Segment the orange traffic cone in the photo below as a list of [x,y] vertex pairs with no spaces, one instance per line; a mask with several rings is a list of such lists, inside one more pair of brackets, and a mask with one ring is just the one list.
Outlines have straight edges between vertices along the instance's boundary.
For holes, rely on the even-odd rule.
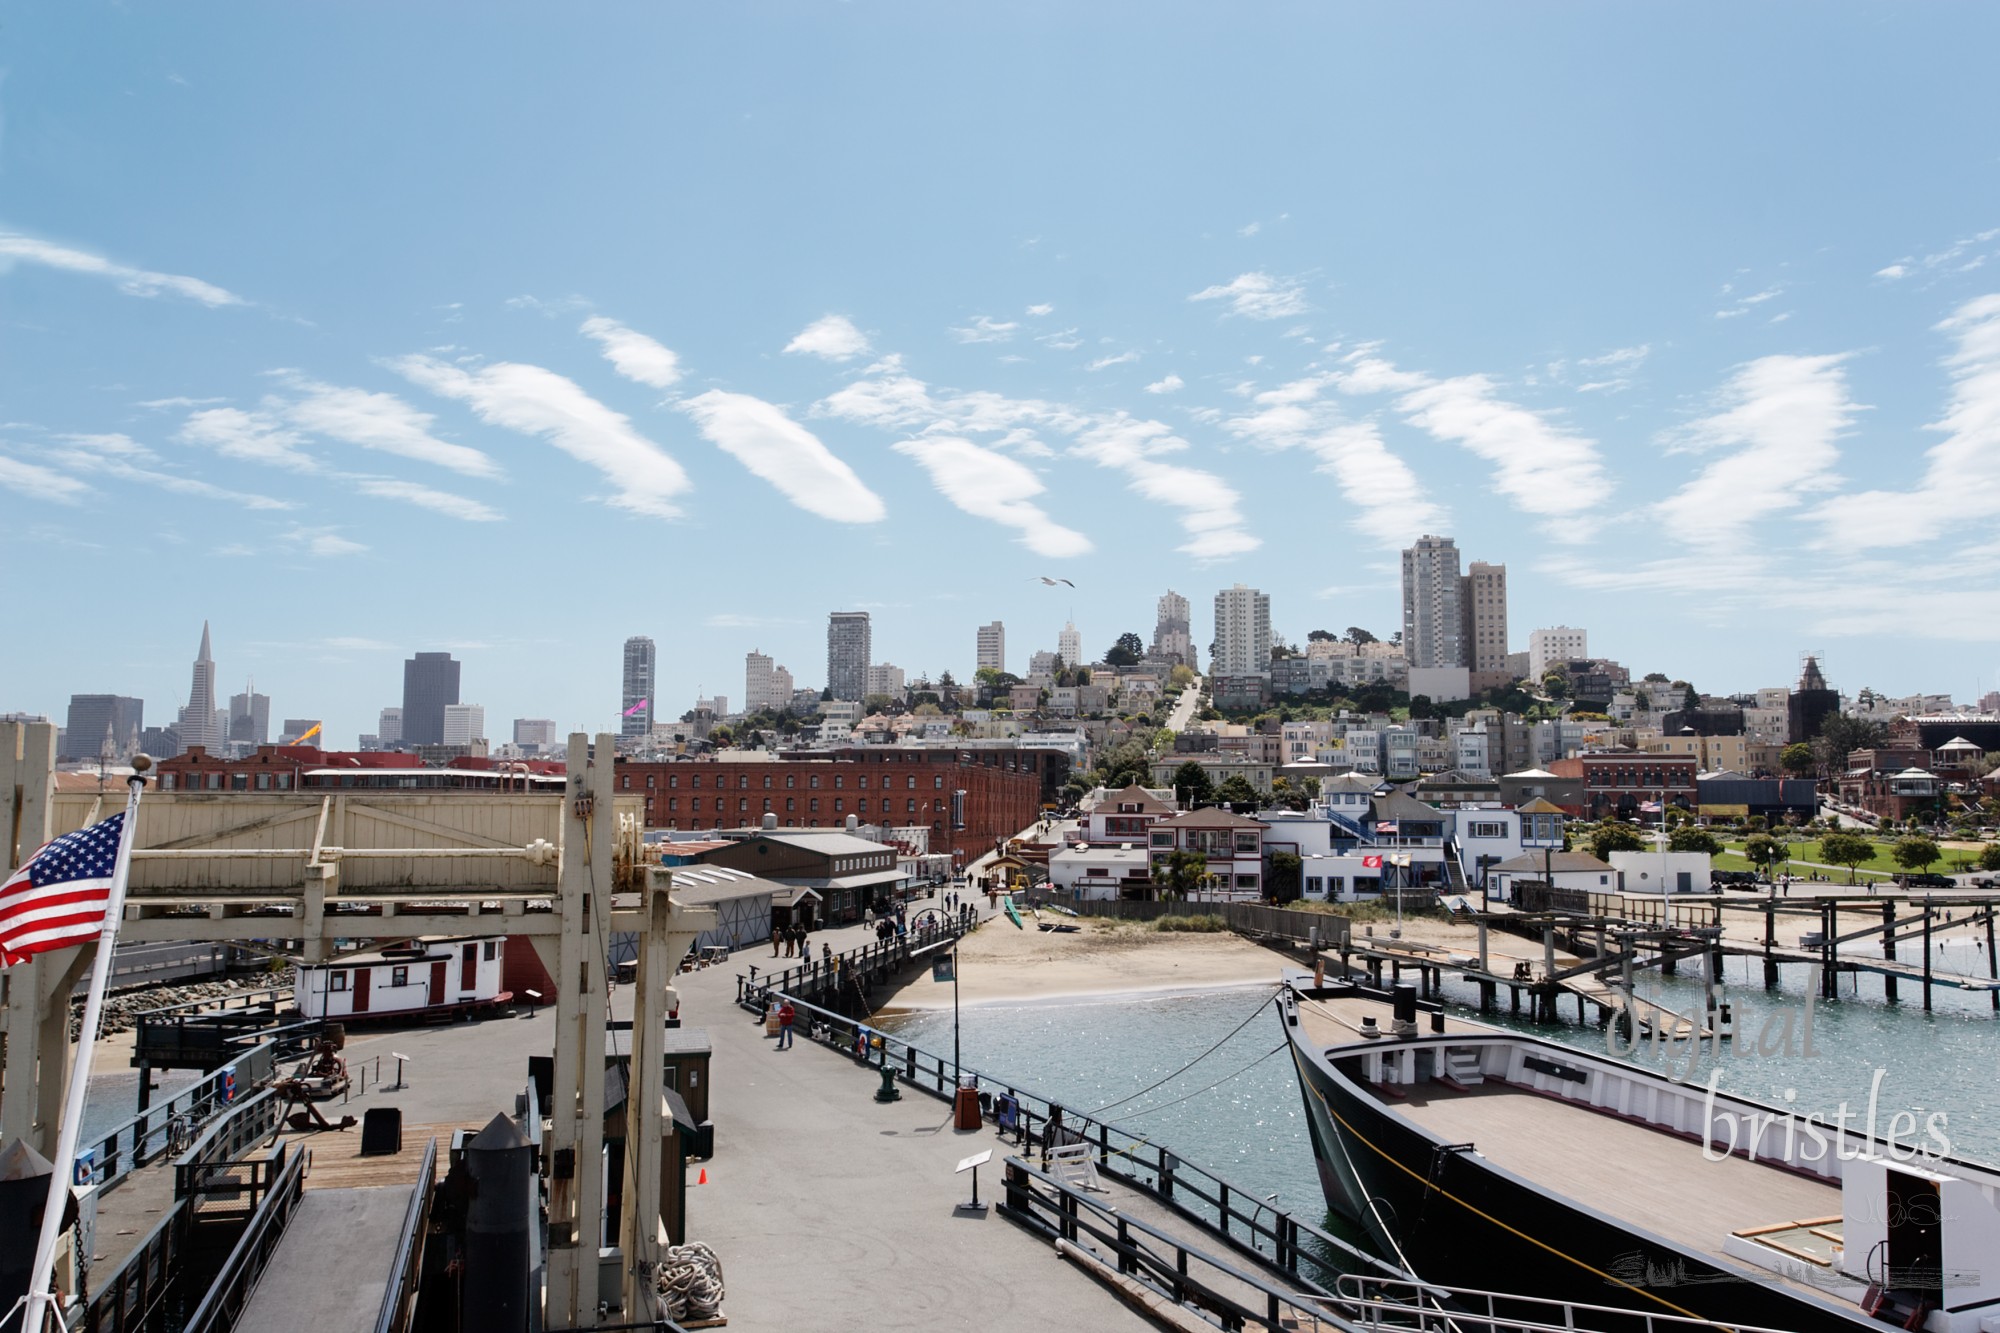
[[699,1185],[705,1185],[707,1182],[706,1173],[705,1168],[700,1170],[697,1183]]

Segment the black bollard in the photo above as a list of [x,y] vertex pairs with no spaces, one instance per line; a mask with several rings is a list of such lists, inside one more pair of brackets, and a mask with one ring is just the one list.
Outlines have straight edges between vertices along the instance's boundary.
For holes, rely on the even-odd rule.
[[533,1148],[508,1117],[498,1114],[467,1146],[465,1164],[475,1187],[467,1205],[461,1310],[463,1327],[507,1333],[524,1333],[528,1326],[530,1287],[530,1238],[528,1228],[533,1211]]

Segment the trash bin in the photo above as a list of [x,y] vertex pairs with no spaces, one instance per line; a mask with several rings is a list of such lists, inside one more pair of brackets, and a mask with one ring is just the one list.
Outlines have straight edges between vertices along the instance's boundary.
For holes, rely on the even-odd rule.
[[955,1095],[954,1129],[960,1131],[977,1130],[982,1127],[983,1121],[975,1080],[972,1076],[962,1076]]

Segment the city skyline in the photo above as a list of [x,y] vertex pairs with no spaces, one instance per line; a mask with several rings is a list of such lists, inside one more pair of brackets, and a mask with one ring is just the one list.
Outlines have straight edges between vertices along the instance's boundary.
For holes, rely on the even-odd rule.
[[[1597,652],[1727,690],[1791,681],[1811,648],[1843,688],[1975,697],[2000,681],[2000,438],[2000,187],[1982,170],[1997,131],[1978,91],[2000,16],[1978,9],[1887,24],[1860,7],[1817,10],[1815,60],[1762,60],[1797,35],[1792,12],[1730,13],[1732,41],[1648,13],[1468,13],[1441,27],[1387,10],[1235,15],[1106,7],[1089,13],[794,14],[623,10],[561,31],[502,12],[471,35],[447,14],[411,13],[390,49],[367,12],[19,14],[0,156],[14,202],[0,226],[7,356],[0,363],[0,526],[10,568],[117,567],[130,586],[116,635],[58,607],[56,646],[8,665],[0,707],[64,716],[71,693],[144,698],[156,726],[187,704],[190,625],[215,621],[218,696],[254,676],[275,707],[366,733],[410,651],[453,651],[490,715],[604,727],[625,637],[656,638],[661,718],[739,686],[749,648],[817,678],[829,609],[874,612],[873,661],[966,676],[976,625],[1004,621],[1017,665],[1077,618],[1087,656],[1150,624],[1161,589],[1261,588],[1283,635],[1399,624],[1398,550],[1431,531],[1508,570],[1511,649],[1535,626],[1587,625]],[[867,179],[828,166],[880,124],[901,126],[912,160],[975,175],[988,207],[966,214],[926,171]],[[1047,70],[1010,125],[960,97],[967,51],[974,71]],[[633,616],[629,569],[708,569],[671,623]],[[229,54],[246,46],[313,53],[286,73]],[[1162,69],[1213,83],[1213,98],[1170,97]],[[548,106],[522,104],[512,69],[550,80]],[[1610,82],[1600,50],[1640,53]]]

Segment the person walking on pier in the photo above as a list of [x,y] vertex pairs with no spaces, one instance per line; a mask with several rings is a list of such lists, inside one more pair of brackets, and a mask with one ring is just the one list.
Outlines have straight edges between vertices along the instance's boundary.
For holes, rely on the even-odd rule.
[[789,1049],[793,1042],[793,1027],[796,1017],[794,1006],[788,1000],[783,1002],[778,1010],[779,1036],[776,1049],[780,1050]]

